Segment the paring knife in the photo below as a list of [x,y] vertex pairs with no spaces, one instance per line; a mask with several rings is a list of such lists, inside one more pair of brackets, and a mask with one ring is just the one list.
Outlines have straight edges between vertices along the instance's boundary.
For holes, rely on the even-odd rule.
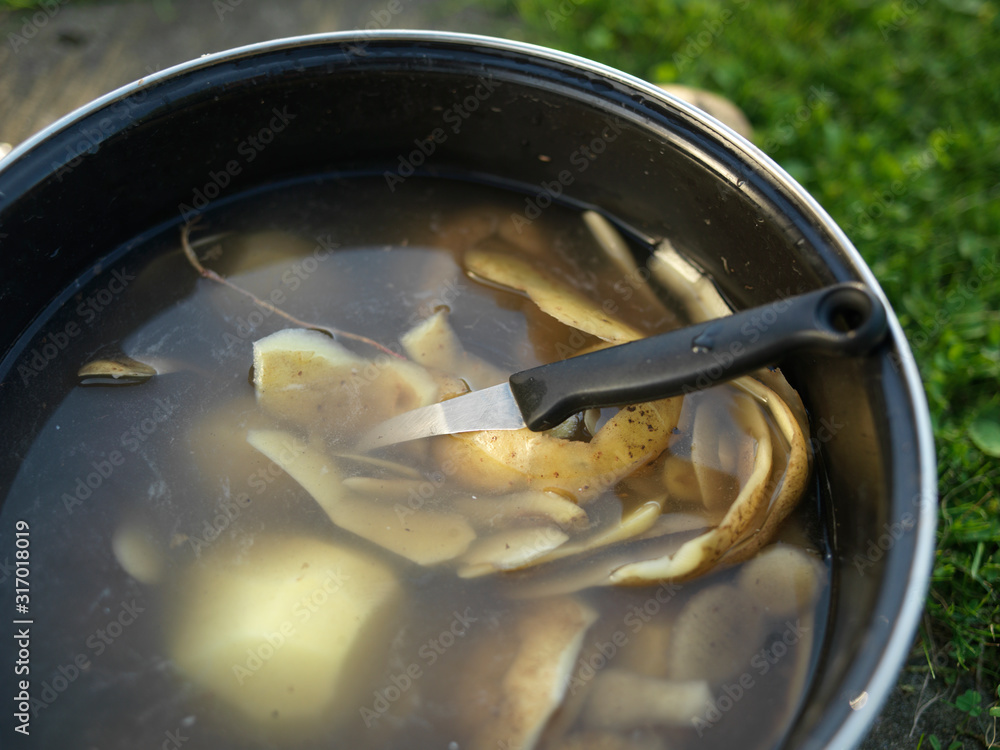
[[362,437],[357,449],[364,451],[424,437],[480,430],[549,429],[586,408],[619,406],[670,397],[720,384],[774,363],[793,351],[806,350],[843,355],[864,355],[882,340],[887,330],[887,317],[881,302],[864,286],[857,283],[841,283],[699,324],[515,373],[504,383],[401,414],[378,425]]

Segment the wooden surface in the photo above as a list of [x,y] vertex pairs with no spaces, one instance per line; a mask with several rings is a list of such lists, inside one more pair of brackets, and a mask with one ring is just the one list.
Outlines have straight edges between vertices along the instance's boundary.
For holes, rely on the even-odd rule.
[[[148,74],[206,54],[274,38],[341,30],[362,29],[374,23],[372,12],[387,20],[389,28],[448,28],[483,33],[495,30],[495,21],[484,15],[446,16],[440,4],[427,0],[336,1],[294,0],[283,2],[252,0],[142,0],[61,5],[55,0],[51,10],[32,13],[8,13],[0,16],[0,141],[15,145],[70,112],[100,96]],[[399,7],[399,12],[393,14],[386,9]]]

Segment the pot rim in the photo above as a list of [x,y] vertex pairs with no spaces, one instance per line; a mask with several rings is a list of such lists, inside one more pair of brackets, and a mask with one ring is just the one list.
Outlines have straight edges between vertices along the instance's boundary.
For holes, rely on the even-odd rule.
[[[863,740],[894,685],[911,648],[929,586],[935,546],[937,515],[937,470],[930,416],[918,368],[901,326],[877,280],[851,241],[820,204],[768,155],[727,126],[701,110],[639,78],[585,58],[533,44],[484,35],[427,30],[382,30],[375,31],[355,30],[295,36],[254,43],[206,55],[150,74],[112,91],[67,114],[20,143],[0,162],[0,174],[49,138],[95,112],[164,81],[222,63],[287,49],[334,44],[359,49],[372,42],[398,42],[440,46],[471,45],[511,54],[518,54],[567,66],[608,79],[629,88],[646,99],[677,112],[734,151],[751,166],[758,168],[825,230],[852,269],[886,306],[891,335],[899,354],[899,368],[906,385],[916,429],[921,491],[913,556],[908,584],[882,655],[866,682],[863,691],[849,702],[852,710],[834,734],[824,740],[826,748],[855,747]],[[647,107],[645,100],[636,106]]]

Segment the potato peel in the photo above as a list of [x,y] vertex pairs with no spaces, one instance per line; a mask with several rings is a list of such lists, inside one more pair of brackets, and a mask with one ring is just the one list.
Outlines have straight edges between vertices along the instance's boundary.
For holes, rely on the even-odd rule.
[[572,441],[524,429],[509,431],[482,431],[438,438],[436,444],[438,458],[457,467],[457,475],[467,486],[487,490],[555,489],[569,494],[578,502],[584,503],[610,488],[622,478],[661,453],[667,446],[679,416],[682,399],[678,397],[624,407],[602,427],[590,442]]
[[[725,557],[726,564],[743,560],[769,541],[780,523],[797,503],[809,474],[809,455],[803,436],[791,411],[770,389],[751,378],[741,378],[733,383],[766,405],[790,445],[788,461],[783,470],[776,471],[772,464],[772,446],[768,428],[755,404],[743,412],[750,419],[749,432],[757,441],[753,470],[718,526],[685,543],[671,555],[624,565],[611,573],[610,583],[634,585],[666,580],[687,580],[705,572]],[[755,529],[752,523],[766,513],[760,526]]]
[[528,262],[510,254],[477,248],[465,253],[464,260],[466,269],[474,275],[498,285],[525,293],[541,310],[567,325],[612,343],[622,343],[642,338],[643,333],[608,314],[597,304],[576,290],[551,278]]

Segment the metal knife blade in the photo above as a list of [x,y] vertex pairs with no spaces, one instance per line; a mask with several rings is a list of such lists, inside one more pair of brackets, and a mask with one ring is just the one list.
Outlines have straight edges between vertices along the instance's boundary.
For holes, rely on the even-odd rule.
[[508,383],[502,383],[497,385],[462,395],[448,400],[412,410],[386,420],[364,435],[356,449],[362,452],[418,438],[480,430],[511,430],[524,428],[526,424]]

